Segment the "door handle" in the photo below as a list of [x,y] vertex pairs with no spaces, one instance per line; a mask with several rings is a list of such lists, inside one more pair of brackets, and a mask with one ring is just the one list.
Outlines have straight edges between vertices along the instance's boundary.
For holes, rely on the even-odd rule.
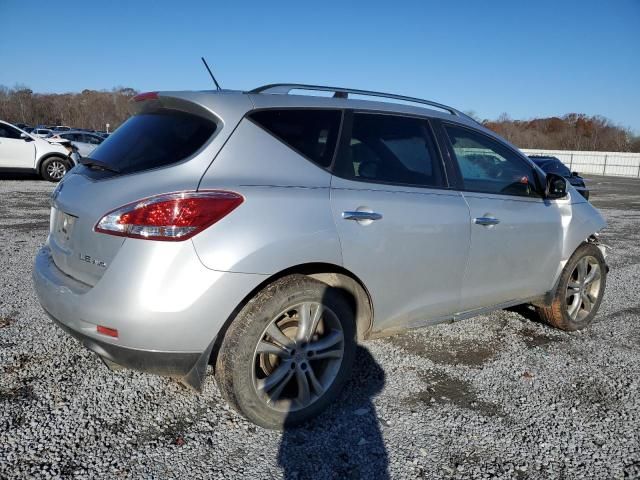
[[500,223],[500,220],[496,218],[492,217],[477,217],[479,218],[474,218],[474,223],[480,225],[485,226],[489,226],[496,225]]
[[348,220],[354,220],[358,221],[369,220],[378,220],[382,219],[382,214],[374,212],[360,211],[344,211],[342,214],[343,219]]

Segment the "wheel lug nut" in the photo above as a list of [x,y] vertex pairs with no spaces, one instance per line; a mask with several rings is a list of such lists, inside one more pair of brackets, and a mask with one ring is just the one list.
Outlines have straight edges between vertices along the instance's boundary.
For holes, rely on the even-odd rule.
[[306,363],[302,363],[301,366],[301,368],[303,371],[307,369],[307,365]]
[[291,368],[292,370],[296,368],[296,366],[295,362],[292,362],[291,364]]

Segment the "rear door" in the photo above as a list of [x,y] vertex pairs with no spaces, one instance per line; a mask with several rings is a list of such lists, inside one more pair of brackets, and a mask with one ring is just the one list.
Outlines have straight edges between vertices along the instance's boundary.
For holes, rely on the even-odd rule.
[[27,141],[21,137],[21,132],[17,129],[0,122],[0,168],[34,168],[35,148],[33,141]]
[[562,239],[562,223],[557,205],[542,198],[534,169],[526,160],[511,148],[492,137],[477,130],[453,124],[444,124],[444,130],[449,140],[448,146],[456,163],[464,197],[469,206],[471,218],[471,245],[468,264],[462,287],[461,312],[527,298],[545,293],[552,288],[552,283],[561,259]]
[[366,112],[347,112],[340,145],[334,167],[331,192],[332,210],[340,239],[344,266],[362,280],[372,296],[375,315],[374,331],[403,326],[424,324],[452,314],[458,308],[461,283],[469,245],[469,216],[466,204],[460,193],[449,189],[440,155],[435,145],[428,121],[424,119]]

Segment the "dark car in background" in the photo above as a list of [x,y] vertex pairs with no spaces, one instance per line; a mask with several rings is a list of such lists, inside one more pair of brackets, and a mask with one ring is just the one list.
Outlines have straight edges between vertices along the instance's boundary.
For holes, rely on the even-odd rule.
[[589,199],[589,191],[585,184],[583,177],[580,176],[578,172],[573,172],[560,160],[556,157],[552,156],[533,155],[528,157],[546,173],[552,173],[560,175],[567,179],[572,186],[586,199]]

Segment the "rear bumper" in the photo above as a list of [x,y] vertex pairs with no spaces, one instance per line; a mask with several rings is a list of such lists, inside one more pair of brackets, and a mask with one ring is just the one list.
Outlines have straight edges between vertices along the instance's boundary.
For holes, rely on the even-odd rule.
[[[267,277],[261,275],[221,272],[208,269],[200,262],[190,242],[178,242],[168,245],[153,245],[127,240],[101,278],[92,286],[81,282],[65,274],[54,262],[49,247],[45,245],[36,256],[32,277],[35,291],[44,310],[57,322],[102,357],[119,364],[146,371],[172,375],[182,375],[187,365],[208,349],[222,327],[245,297]],[[101,334],[96,330],[99,325],[119,331],[117,338]],[[183,366],[175,367],[176,362]]]
[[179,378],[186,377],[197,364],[202,355],[201,353],[149,351],[124,347],[90,337],[63,324],[48,312],[46,312],[56,325],[64,331],[79,340],[82,345],[103,359],[122,367],[154,374]]

